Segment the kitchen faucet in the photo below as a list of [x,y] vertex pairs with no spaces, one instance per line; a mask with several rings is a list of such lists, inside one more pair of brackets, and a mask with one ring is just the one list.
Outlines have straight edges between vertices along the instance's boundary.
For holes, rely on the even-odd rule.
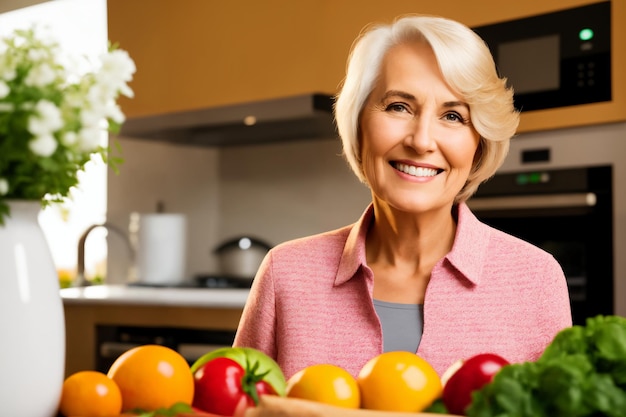
[[115,232],[123,238],[128,245],[131,265],[134,265],[135,253],[135,249],[127,235],[120,229],[114,225],[108,222],[106,222],[99,224],[94,224],[88,227],[83,233],[79,239],[78,245],[77,268],[77,275],[73,286],[84,286],[89,285],[85,277],[85,243],[91,231],[99,227],[103,227],[109,231]]

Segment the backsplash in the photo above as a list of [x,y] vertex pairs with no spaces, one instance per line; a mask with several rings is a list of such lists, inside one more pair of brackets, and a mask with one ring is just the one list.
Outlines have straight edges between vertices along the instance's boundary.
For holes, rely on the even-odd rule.
[[[211,252],[219,243],[234,236],[251,235],[275,245],[287,240],[333,229],[355,222],[370,201],[369,190],[356,179],[341,155],[341,145],[338,139],[308,140],[260,145],[214,148],[182,146],[123,138],[119,139],[124,159],[119,176],[111,172],[108,177],[108,220],[124,230],[128,229],[129,216],[133,212],[154,212],[158,203],[162,201],[165,211],[185,213],[188,218],[188,247],[187,274],[190,278],[197,273],[218,272],[217,260]],[[119,237],[111,235],[109,239],[108,268],[107,281],[111,283],[125,282],[130,258]]]
[[274,244],[298,237],[333,229],[354,222],[360,215],[370,200],[369,190],[358,181],[341,155],[341,146],[339,140],[319,140],[294,142],[279,144],[224,148],[220,150],[220,226],[218,236],[223,239],[242,234],[254,234]]

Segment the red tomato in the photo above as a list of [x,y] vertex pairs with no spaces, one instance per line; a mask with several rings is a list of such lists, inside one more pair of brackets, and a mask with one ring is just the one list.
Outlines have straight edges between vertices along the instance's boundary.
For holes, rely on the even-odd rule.
[[195,391],[192,406],[208,413],[213,413],[225,416],[241,415],[246,408],[255,406],[260,396],[269,394],[276,395],[276,393],[270,384],[260,378],[264,376],[256,374],[254,368],[246,370],[238,363],[230,358],[218,357],[207,362],[198,368],[194,374]]
[[472,392],[481,388],[492,380],[495,374],[504,366],[510,363],[499,355],[488,353],[476,355],[462,362],[459,368],[449,377],[444,386],[442,400],[448,411],[452,414],[464,415],[465,410],[472,400],[471,396]]
[[268,382],[273,388],[279,396],[285,396],[286,386],[285,377],[277,362],[266,354],[256,349],[247,347],[224,347],[208,352],[195,361],[191,367],[191,372],[194,373],[200,367],[210,360],[220,357],[226,357],[234,360],[243,367],[252,366],[257,366],[255,373],[264,374],[262,379]]

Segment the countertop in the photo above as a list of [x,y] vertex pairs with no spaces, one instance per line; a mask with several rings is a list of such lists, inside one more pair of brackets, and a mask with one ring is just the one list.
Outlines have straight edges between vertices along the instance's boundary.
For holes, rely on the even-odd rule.
[[119,285],[96,285],[92,286],[61,289],[60,294],[65,305],[88,304],[156,305],[161,306],[204,307],[227,308],[243,308],[249,293],[249,289],[211,288],[166,288]]

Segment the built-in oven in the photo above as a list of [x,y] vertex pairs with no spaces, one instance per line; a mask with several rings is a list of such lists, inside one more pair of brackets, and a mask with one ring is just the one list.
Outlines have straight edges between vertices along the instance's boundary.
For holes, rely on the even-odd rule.
[[96,331],[96,370],[106,373],[117,358],[126,351],[137,346],[149,344],[156,344],[168,347],[180,353],[187,361],[191,365],[200,357],[206,353],[222,347],[232,346],[235,334],[235,330],[212,330],[181,327],[131,326],[105,325],[98,325]]
[[613,207],[612,188],[613,178],[611,165],[579,168],[500,173],[481,186],[476,194],[467,202],[471,209],[484,222],[536,245],[551,253],[562,266],[567,280],[574,324],[584,324],[585,319],[599,314],[613,314],[614,307],[613,288]]
[[[141,345],[154,344],[168,347],[180,353],[187,361],[191,365],[200,357],[206,353],[219,348],[232,346],[237,329],[211,329],[190,327],[183,322],[179,326],[172,327],[164,326],[137,326],[110,324],[100,324],[96,326],[96,339],[94,356],[97,370],[107,372],[112,363],[123,353],[130,349]],[[166,283],[136,282],[128,285],[134,287],[171,288],[195,288],[201,291],[205,289],[212,289],[218,291],[222,289],[245,289],[250,288],[252,281],[219,274],[198,274],[192,280],[178,283]]]

